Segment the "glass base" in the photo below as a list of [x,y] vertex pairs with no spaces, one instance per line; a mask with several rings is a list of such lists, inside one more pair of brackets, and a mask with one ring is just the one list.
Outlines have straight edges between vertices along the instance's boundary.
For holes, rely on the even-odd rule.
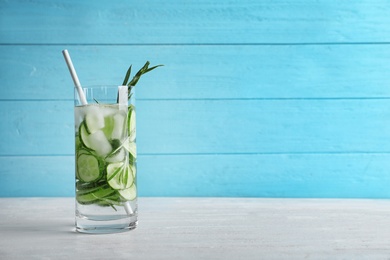
[[127,207],[123,206],[115,206],[115,210],[110,207],[102,207],[95,205],[82,205],[76,202],[76,212],[75,221],[76,231],[82,233],[99,234],[116,233],[123,232],[135,229],[137,226],[138,221],[137,220],[137,205],[136,200],[128,202]]
[[81,233],[100,234],[117,233],[124,232],[135,229],[137,226],[138,222],[135,217],[128,217],[120,219],[108,220],[95,220],[84,217],[82,218],[76,216],[76,231]]

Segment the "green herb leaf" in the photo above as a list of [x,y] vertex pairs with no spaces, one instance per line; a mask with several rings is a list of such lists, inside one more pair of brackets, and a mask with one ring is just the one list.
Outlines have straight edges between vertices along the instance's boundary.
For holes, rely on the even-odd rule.
[[127,84],[127,83],[129,79],[131,72],[132,65],[130,65],[129,69],[128,69],[124,80],[122,84],[122,86],[128,85]]
[[131,72],[132,65],[130,65],[129,69],[128,69],[124,80],[122,85],[124,86],[126,85],[128,86],[129,100],[131,97],[131,90],[138,82],[142,75],[147,73],[153,70],[158,67],[163,66],[164,65],[157,65],[149,68],[150,63],[148,60],[143,67],[137,72],[130,82],[128,82]]

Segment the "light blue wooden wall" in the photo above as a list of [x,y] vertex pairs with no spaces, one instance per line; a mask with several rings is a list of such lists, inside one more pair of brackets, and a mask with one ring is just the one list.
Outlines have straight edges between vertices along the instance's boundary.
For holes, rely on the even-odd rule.
[[61,53],[66,47],[70,53],[83,85],[105,84],[120,84],[128,66],[141,67],[146,60],[165,66],[145,76],[137,86],[139,191],[141,196],[217,196],[390,198],[390,2],[386,0],[337,1],[321,0],[235,0],[229,1],[209,0],[121,1],[0,0],[0,132],[1,136],[0,161],[0,196],[74,196],[73,124],[73,85]]

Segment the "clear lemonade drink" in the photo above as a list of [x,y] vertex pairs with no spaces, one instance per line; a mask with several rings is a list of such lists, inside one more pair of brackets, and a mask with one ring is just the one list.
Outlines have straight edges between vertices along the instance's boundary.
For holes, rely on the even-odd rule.
[[76,187],[76,227],[78,231],[91,233],[117,230],[127,230],[135,228],[137,223],[136,148],[136,119],[135,108],[134,104],[103,103],[103,100],[90,101],[88,105],[75,105],[75,145]]

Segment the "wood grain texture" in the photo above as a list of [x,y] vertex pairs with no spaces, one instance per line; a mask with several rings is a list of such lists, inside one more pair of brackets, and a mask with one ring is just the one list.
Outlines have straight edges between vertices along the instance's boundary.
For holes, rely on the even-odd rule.
[[142,78],[137,89],[137,99],[197,99],[284,98],[377,98],[390,97],[389,80],[386,76],[390,70],[390,48],[386,45],[377,45],[350,45],[280,46],[276,45],[262,46],[117,46],[0,46],[0,77],[4,85],[0,90],[0,99],[39,99],[73,99],[72,81],[61,53],[62,49],[69,48],[76,69],[83,85],[109,84],[121,84],[127,68],[131,64],[138,70],[148,59],[153,64],[164,64],[165,66],[154,71]]
[[74,170],[75,168],[74,156],[22,156],[0,156],[0,163],[3,165],[0,170],[1,183],[0,184],[0,197],[21,197],[19,196],[34,197],[74,196],[75,192],[74,184],[75,180]]
[[[137,136],[138,152],[149,154],[176,154],[251,153],[328,153],[333,152],[378,153],[389,152],[390,142],[387,136],[390,131],[390,100],[282,100],[215,100],[191,101],[187,100],[171,101],[156,100],[158,101],[137,101],[138,112]],[[74,153],[74,134],[72,101],[38,101],[12,102],[0,102],[2,121],[0,127],[4,140],[0,150],[0,155],[69,155]]]
[[[140,196],[222,197],[271,197],[287,198],[292,197],[315,198],[388,198],[390,194],[388,187],[390,180],[388,172],[390,165],[390,157],[389,153],[375,154],[366,153],[358,154],[349,153],[341,154],[334,153],[324,154],[304,153],[306,154],[231,154],[151,155],[139,154],[138,159],[138,190]],[[65,156],[52,156],[0,156],[0,163],[2,167],[0,171],[0,197],[41,196],[74,196],[74,159],[73,155]]]
[[84,1],[18,1],[0,1],[0,42],[10,44],[16,43],[89,44],[197,44],[202,43],[221,44],[264,43],[297,43],[390,42],[389,16],[390,4],[385,0],[343,1],[335,3],[326,0],[312,1],[269,0],[265,1],[241,0],[226,1],[222,2],[217,0],[207,1],[188,0],[182,3],[175,0],[159,1],[96,1],[92,4]]
[[0,178],[7,180],[0,185],[0,196],[73,196],[73,162],[74,145],[73,134],[73,85],[61,53],[62,49],[68,48],[83,85],[120,84],[129,65],[139,69],[148,59],[153,64],[165,64],[142,79],[137,87],[137,139],[139,158],[141,196],[254,196],[277,197],[348,197],[389,198],[389,166],[390,90],[389,86],[390,56],[390,3],[384,0],[344,1],[280,0],[184,1],[96,1],[92,4],[86,1],[32,0],[0,1],[0,131],[2,138],[0,149]]
[[149,109],[145,102],[137,102],[142,117],[148,118],[149,123],[144,125],[142,120],[139,125],[140,133],[138,137],[140,148],[145,153],[255,153],[263,153],[328,152],[388,152],[387,133],[390,125],[388,119],[390,104],[387,100],[353,101],[336,100],[282,101],[245,100],[241,101],[210,101],[189,101],[167,102],[159,101]]

